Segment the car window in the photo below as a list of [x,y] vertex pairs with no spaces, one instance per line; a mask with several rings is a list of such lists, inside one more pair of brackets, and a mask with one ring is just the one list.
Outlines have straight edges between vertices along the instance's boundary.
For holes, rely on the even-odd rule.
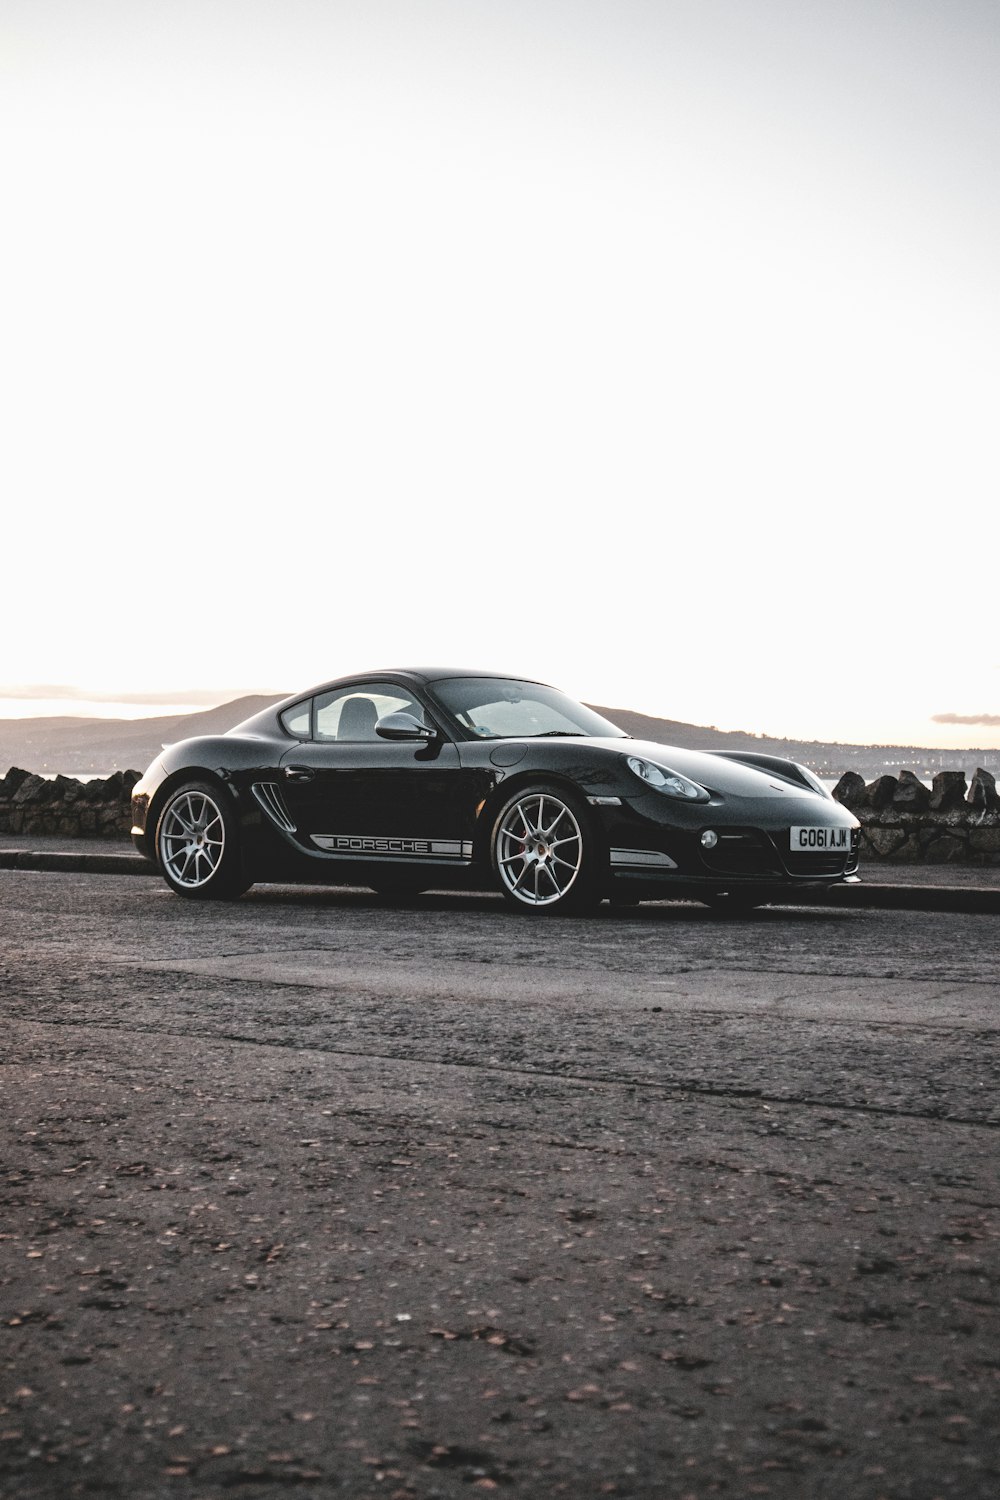
[[544,685],[510,679],[488,678],[455,678],[435,681],[432,691],[463,726],[482,738],[532,737],[570,735],[622,737],[624,732],[601,716],[557,690]]
[[280,721],[286,732],[300,739],[308,739],[310,735],[311,700],[304,703],[300,703],[285,711],[280,717]]
[[314,738],[321,742],[379,742],[375,730],[376,721],[390,713],[406,710],[423,718],[421,709],[411,697],[383,683],[367,685],[358,683],[315,698],[315,715]]

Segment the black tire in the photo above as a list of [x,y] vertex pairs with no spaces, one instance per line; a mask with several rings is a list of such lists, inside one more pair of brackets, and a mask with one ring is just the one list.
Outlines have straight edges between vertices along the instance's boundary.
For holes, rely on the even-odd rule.
[[491,864],[499,891],[512,908],[527,914],[556,913],[565,914],[591,910],[602,899],[606,860],[602,859],[600,845],[585,803],[568,789],[547,784],[523,786],[506,801],[495,820],[490,843]]
[[226,792],[205,781],[192,781],[174,788],[164,805],[157,822],[155,837],[155,852],[158,866],[165,881],[175,893],[188,900],[235,899],[248,889],[253,882],[245,876],[237,822]]

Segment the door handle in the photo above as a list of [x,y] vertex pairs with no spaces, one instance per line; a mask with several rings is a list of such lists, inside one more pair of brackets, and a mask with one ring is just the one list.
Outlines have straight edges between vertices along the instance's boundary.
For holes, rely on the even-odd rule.
[[315,772],[309,767],[293,765],[289,765],[284,768],[284,775],[288,780],[299,782],[307,782],[314,779]]

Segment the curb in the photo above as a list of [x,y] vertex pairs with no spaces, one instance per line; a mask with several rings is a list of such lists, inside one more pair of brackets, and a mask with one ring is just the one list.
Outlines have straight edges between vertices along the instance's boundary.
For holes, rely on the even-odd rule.
[[83,853],[8,849],[0,851],[0,870],[27,870],[109,874],[154,875],[158,873],[155,865],[136,854]]
[[836,887],[820,894],[796,893],[781,897],[775,905],[820,906],[853,909],[870,909],[951,912],[971,914],[1000,914],[1000,888],[983,887],[898,885],[880,883],[866,886]]
[[[971,914],[1000,914],[1000,887],[927,886],[878,884],[843,886],[819,893],[805,891],[785,893],[770,906],[820,906],[842,908],[951,912]],[[51,871],[58,872],[157,876],[159,872],[154,864],[137,854],[86,853],[8,849],[0,851],[0,870]]]

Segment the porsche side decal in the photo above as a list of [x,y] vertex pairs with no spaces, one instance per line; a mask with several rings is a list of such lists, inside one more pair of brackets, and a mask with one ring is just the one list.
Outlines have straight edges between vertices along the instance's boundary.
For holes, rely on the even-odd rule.
[[312,841],[319,848],[334,853],[357,856],[384,855],[466,859],[471,859],[473,850],[472,841],[424,839],[406,837],[312,834]]

